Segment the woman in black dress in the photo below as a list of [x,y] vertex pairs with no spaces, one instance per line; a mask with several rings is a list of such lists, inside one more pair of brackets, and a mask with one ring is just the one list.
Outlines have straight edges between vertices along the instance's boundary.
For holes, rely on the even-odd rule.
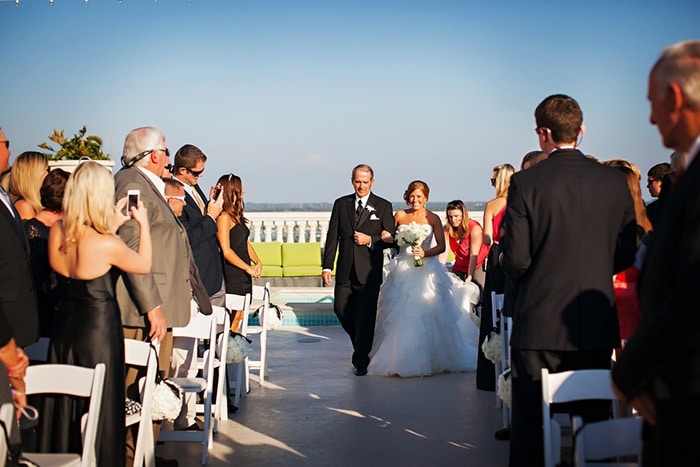
[[[217,184],[221,188],[221,195],[223,199],[223,209],[221,214],[217,219],[217,237],[225,260],[224,267],[226,294],[244,295],[252,292],[252,278],[260,277],[262,266],[259,258],[249,240],[250,233],[244,213],[243,188],[240,177],[233,174],[221,176]],[[232,322],[231,330],[238,333],[242,318],[242,310],[238,310]]]
[[[115,297],[114,286],[120,271],[143,274],[151,270],[151,239],[146,209],[141,202],[137,208],[131,208],[129,216],[125,216],[126,196],[114,206],[114,184],[111,172],[95,162],[85,162],[78,167],[67,182],[63,204],[63,219],[53,225],[50,231],[48,248],[50,265],[56,271],[64,297],[55,320],[49,355],[49,362],[70,364],[92,368],[98,363],[105,363],[106,371],[97,438],[97,466],[125,466],[125,381],[124,344],[120,313]],[[80,417],[87,409],[86,403],[77,403],[64,396],[54,400],[47,398],[42,408],[42,423],[39,437],[40,449],[52,452],[81,452]],[[140,225],[139,251],[132,250],[115,234],[116,228],[131,217]]]
[[53,170],[45,177],[40,190],[41,203],[44,208],[34,217],[26,221],[24,225],[30,249],[30,263],[37,293],[40,330],[40,337],[51,337],[53,319],[61,299],[61,290],[58,286],[56,275],[49,265],[48,250],[49,231],[52,225],[62,218],[62,202],[66,183],[70,173],[58,168]]

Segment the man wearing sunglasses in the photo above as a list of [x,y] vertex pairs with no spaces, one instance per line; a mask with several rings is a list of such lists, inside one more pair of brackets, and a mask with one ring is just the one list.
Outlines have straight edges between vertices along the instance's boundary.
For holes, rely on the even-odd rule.
[[[186,230],[196,266],[207,293],[211,305],[225,307],[225,291],[223,273],[223,260],[218,245],[216,219],[222,211],[223,197],[209,200],[197,184],[205,169],[207,157],[198,147],[187,143],[175,153],[173,172],[174,177],[173,182],[179,184],[182,190],[183,202],[170,197],[170,204],[181,204],[176,212],[180,221]],[[177,338],[174,344],[172,365],[177,376],[186,377],[197,376],[197,361],[190,356],[195,355],[194,348],[195,341],[191,339]],[[198,430],[195,420],[196,414],[195,397],[186,397],[187,409],[175,422],[175,429]],[[211,188],[209,197],[214,198],[214,187]]]

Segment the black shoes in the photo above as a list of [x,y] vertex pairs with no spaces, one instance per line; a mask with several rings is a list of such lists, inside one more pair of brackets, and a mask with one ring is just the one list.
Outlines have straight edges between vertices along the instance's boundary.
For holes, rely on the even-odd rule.
[[355,366],[353,369],[353,371],[354,375],[358,376],[362,376],[367,375],[367,368],[365,367],[361,367]]
[[508,427],[498,430],[494,433],[495,438],[499,440],[510,440],[511,436],[511,432],[510,427],[509,425]]

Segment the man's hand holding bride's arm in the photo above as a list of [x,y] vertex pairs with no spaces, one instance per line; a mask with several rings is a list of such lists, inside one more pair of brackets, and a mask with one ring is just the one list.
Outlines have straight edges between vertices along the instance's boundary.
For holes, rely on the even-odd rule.
[[381,235],[381,240],[386,243],[392,243],[393,241],[393,237],[392,233],[386,230],[382,230]]

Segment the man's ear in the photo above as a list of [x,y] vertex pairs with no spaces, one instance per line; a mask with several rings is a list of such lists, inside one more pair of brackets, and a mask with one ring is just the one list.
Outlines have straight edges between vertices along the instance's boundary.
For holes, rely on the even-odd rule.
[[582,123],[580,128],[579,131],[579,136],[581,139],[584,135],[586,130],[585,124]]
[[669,83],[665,98],[670,106],[672,111],[679,111],[683,107],[684,101],[684,96],[682,91],[678,83]]

